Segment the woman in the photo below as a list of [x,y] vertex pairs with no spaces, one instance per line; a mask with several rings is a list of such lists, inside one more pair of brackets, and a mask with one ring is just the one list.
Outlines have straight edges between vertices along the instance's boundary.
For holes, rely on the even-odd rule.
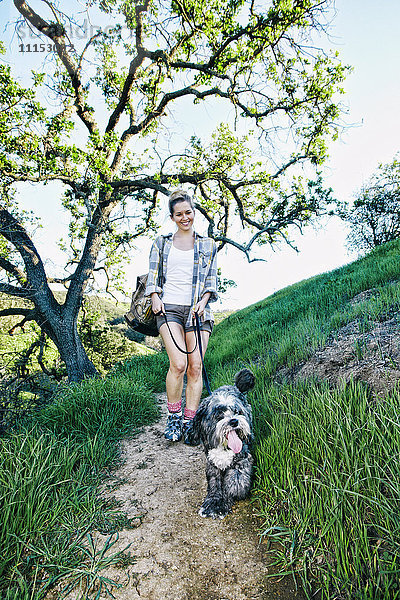
[[[216,243],[210,238],[201,236],[194,231],[193,227],[195,212],[192,198],[183,190],[177,190],[170,195],[169,202],[170,217],[177,227],[176,233],[158,237],[153,244],[150,254],[150,265],[145,294],[151,296],[153,311],[156,315],[157,325],[169,358],[169,368],[166,379],[166,387],[169,413],[164,434],[169,441],[179,441],[185,434],[197,411],[203,387],[202,374],[202,363],[193,322],[193,317],[196,312],[200,318],[202,348],[205,353],[213,326],[213,318],[209,303],[217,299],[217,286]],[[183,380],[185,372],[187,376],[186,403],[182,420],[182,398]],[[163,285],[159,288],[158,277],[161,260],[163,260]],[[177,347],[187,350],[191,354],[184,354]]]

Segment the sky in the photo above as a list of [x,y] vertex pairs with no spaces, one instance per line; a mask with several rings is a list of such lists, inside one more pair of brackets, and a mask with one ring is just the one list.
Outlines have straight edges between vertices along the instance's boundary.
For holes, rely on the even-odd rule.
[[[339,140],[330,145],[330,158],[325,167],[324,182],[333,189],[334,196],[341,200],[351,201],[357,191],[370,177],[381,163],[390,162],[400,149],[400,39],[399,35],[400,5],[399,0],[336,0],[337,13],[330,30],[330,47],[338,50],[343,62],[352,66],[353,70],[346,80],[344,86],[346,93],[341,99],[346,109],[345,121],[348,125]],[[225,304],[242,307],[262,299],[271,293],[293,283],[344,265],[357,257],[355,253],[349,253],[345,247],[347,232],[343,223],[334,217],[317,229],[309,228],[304,230],[304,235],[295,238],[299,253],[283,248],[271,254],[268,262],[247,265],[237,251],[230,252],[231,260],[221,257],[224,275],[237,281],[238,287],[230,292]],[[234,275],[237,271],[241,272],[240,279]]]
[[[354,67],[344,84],[346,94],[340,98],[345,110],[343,118],[346,126],[339,140],[330,145],[330,158],[324,167],[325,183],[332,188],[335,198],[348,201],[376,170],[380,163],[390,162],[400,149],[400,79],[399,75],[400,49],[398,26],[400,19],[400,1],[394,0],[336,0],[336,15],[330,27],[329,47],[339,51],[342,62]],[[332,218],[314,227],[305,228],[304,235],[294,237],[299,253],[283,245],[267,254],[267,262],[248,263],[243,255],[233,248],[219,253],[218,260],[224,277],[235,281],[237,286],[228,292],[214,308],[238,309],[253,303],[290,284],[339,267],[355,259],[356,255],[348,252],[345,245],[347,232],[344,224],[336,218]],[[67,221],[56,197],[51,197],[30,186],[26,205],[42,216],[44,228],[38,232],[35,240],[39,250],[47,257],[48,267],[56,269],[61,257],[57,249],[57,242],[62,227]],[[137,276],[148,270],[147,262],[150,240],[141,242],[131,264],[126,266],[127,283],[126,292],[132,291]],[[34,58],[19,54],[16,40],[9,39],[7,59],[22,70],[26,67],[22,61]],[[13,13],[11,0],[0,0],[1,24],[5,23]],[[163,233],[172,230],[167,215],[162,228]],[[194,124],[192,134],[199,134]],[[38,68],[33,63],[29,68]]]

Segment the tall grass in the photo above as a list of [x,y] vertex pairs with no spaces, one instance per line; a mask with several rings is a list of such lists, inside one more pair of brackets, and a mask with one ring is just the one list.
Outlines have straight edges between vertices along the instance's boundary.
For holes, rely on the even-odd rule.
[[[225,319],[216,329],[210,341],[207,359],[213,387],[232,381],[236,370],[249,365],[256,374],[256,387],[250,396],[253,406],[255,437],[256,474],[253,493],[262,521],[261,534],[278,542],[273,551],[278,573],[295,573],[302,578],[303,587],[310,598],[318,591],[321,600],[394,600],[400,596],[400,389],[396,390],[383,399],[373,399],[366,386],[350,384],[339,389],[332,389],[313,381],[296,385],[286,383],[278,384],[282,367],[292,367],[309,357],[343,326],[352,321],[358,321],[361,331],[369,332],[374,322],[394,318],[400,321],[400,240],[377,249],[368,256],[342,268],[291,286]],[[353,298],[366,290],[374,290],[354,303]]]
[[98,486],[119,459],[119,441],[122,436],[155,419],[158,413],[151,387],[146,385],[146,370],[137,367],[132,374],[127,367],[124,375],[119,374],[104,380],[92,380],[61,389],[53,403],[0,440],[0,505],[2,518],[0,524],[0,595],[10,600],[26,598],[39,600],[47,588],[66,576],[70,584],[109,588],[116,584],[102,579],[100,567],[122,559],[121,553],[112,553],[113,541],[108,541],[105,548],[95,549],[89,531],[99,529],[103,532],[115,533],[121,526],[130,524],[116,507],[98,497]]
[[112,377],[118,376],[127,377],[137,382],[141,382],[154,392],[160,392],[165,391],[165,379],[168,366],[168,358],[165,352],[143,356],[134,355],[131,359],[117,365],[110,371],[109,376]]
[[336,597],[330,593],[340,591],[345,598],[400,598],[398,574],[400,570],[400,471],[398,467],[400,456],[400,390],[395,391],[384,401],[371,401],[364,385],[348,385],[340,389],[330,390],[326,385],[256,387],[257,411],[261,417],[257,425],[259,442],[256,448],[257,476],[256,494],[260,502],[260,512],[264,520],[264,534],[284,540],[288,554],[282,557],[281,566],[286,570],[291,568],[302,574],[305,584],[310,574],[319,579],[323,598]]

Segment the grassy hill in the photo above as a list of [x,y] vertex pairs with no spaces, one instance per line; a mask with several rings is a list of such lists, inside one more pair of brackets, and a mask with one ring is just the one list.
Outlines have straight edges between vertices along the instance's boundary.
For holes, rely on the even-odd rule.
[[[400,393],[392,378],[400,368],[395,355],[383,356],[386,348],[378,335],[386,323],[393,340],[397,340],[400,309],[400,241],[382,246],[364,258],[342,268],[291,286],[222,320],[215,328],[205,360],[213,388],[232,381],[235,372],[244,365],[254,369],[257,385],[250,395],[254,417],[256,466],[253,499],[260,515],[260,533],[272,542],[277,570],[296,574],[309,596],[319,589],[317,597],[325,599],[399,599],[400,545],[400,480],[399,459],[400,437]],[[60,390],[54,402],[0,439],[0,459],[4,468],[0,484],[0,499],[7,499],[5,516],[0,527],[0,587],[8,600],[41,598],[41,589],[49,588],[58,580],[79,571],[81,579],[90,572],[97,590],[102,583],[100,568],[105,556],[89,558],[88,532],[96,529],[111,532],[128,525],[116,507],[104,506],[97,496],[98,487],[118,460],[118,438],[158,416],[153,392],[163,390],[167,361],[164,352],[120,362],[104,379]],[[391,368],[391,385],[377,392],[357,371],[357,381],[333,384],[308,370],[308,379],[297,380],[301,365],[324,360],[324,349],[334,345],[338,349],[346,331],[358,332],[352,340],[354,364],[368,358],[371,336],[381,361],[382,382]],[[121,555],[108,560],[122,560]]]
[[[364,258],[342,268],[293,285],[229,317],[221,323],[210,341],[208,358],[213,388],[231,380],[235,371],[246,364],[254,370],[258,381],[252,396],[256,435],[255,452],[257,466],[254,493],[262,522],[262,534],[281,543],[276,557],[282,572],[296,572],[302,579],[304,588],[310,593],[319,588],[321,598],[340,598],[387,599],[400,597],[399,571],[400,567],[400,471],[398,467],[400,442],[400,387],[393,382],[393,375],[400,379],[400,364],[391,356],[383,356],[383,341],[376,332],[391,331],[393,352],[400,347],[400,240],[379,248]],[[374,332],[375,361],[381,360],[380,393],[375,393],[367,378],[334,386],[316,377],[295,383],[290,375],[314,355],[324,356],[323,348],[338,341],[345,330],[359,332],[354,339],[353,363],[361,362],[369,335]]]

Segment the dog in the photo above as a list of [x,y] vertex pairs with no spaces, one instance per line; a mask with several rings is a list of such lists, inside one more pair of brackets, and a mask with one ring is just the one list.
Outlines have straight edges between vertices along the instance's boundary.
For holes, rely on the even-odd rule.
[[236,500],[244,499],[249,493],[252,481],[253,459],[250,452],[250,446],[252,439],[252,413],[250,404],[246,400],[245,393],[254,387],[255,381],[254,374],[248,369],[243,369],[235,375],[235,385],[226,385],[217,389],[209,396],[203,399],[187,433],[187,444],[196,445],[202,443],[207,458],[206,473],[208,487],[206,496],[199,511],[202,517],[223,518],[231,511],[233,504]]

